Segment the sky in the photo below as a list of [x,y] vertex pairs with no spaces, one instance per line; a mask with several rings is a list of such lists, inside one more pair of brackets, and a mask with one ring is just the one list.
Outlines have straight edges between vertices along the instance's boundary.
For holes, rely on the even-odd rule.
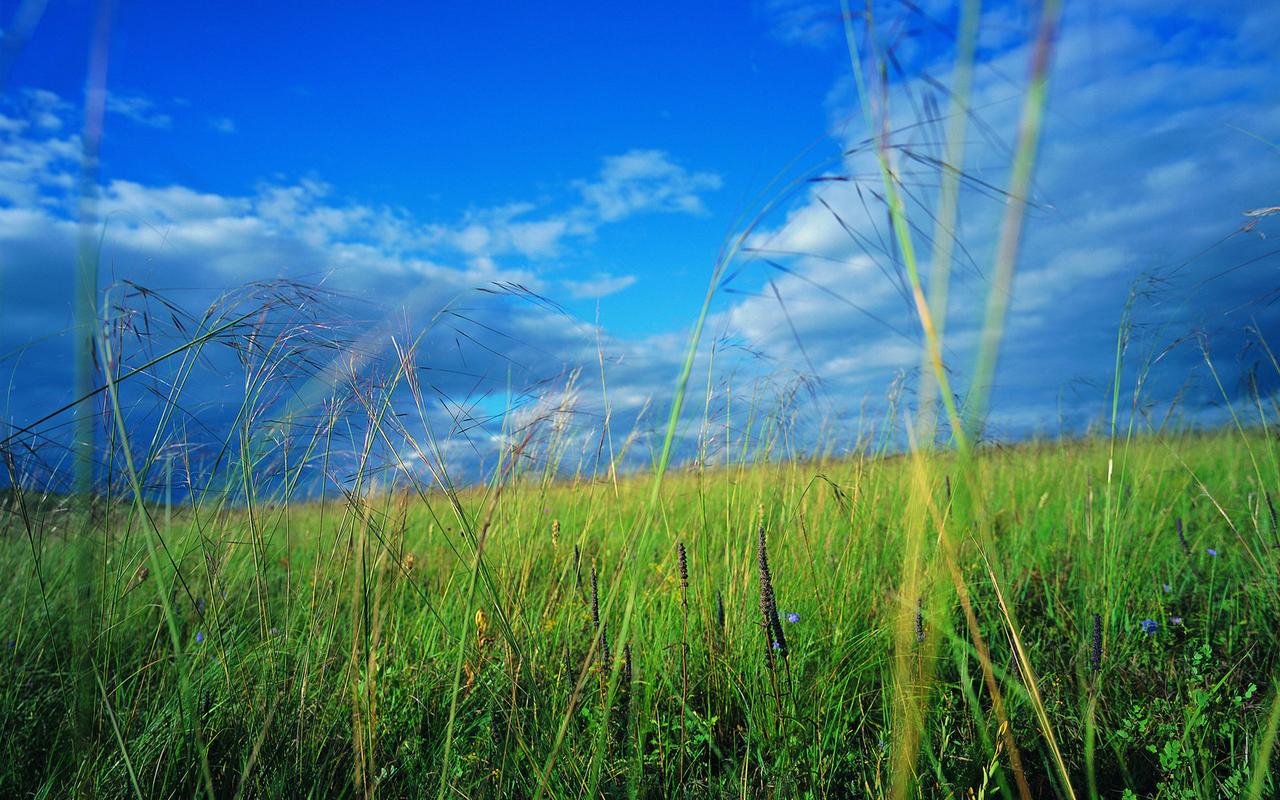
[[[451,429],[449,460],[458,474],[478,475],[522,423],[571,406],[576,449],[598,448],[606,414],[618,446],[634,438],[633,463],[651,462],[698,312],[726,243],[743,241],[714,293],[679,437],[682,458],[697,452],[705,414],[740,435],[742,407],[784,408],[802,422],[787,438],[796,451],[853,446],[898,403],[910,414],[920,358],[920,328],[887,227],[878,168],[852,75],[838,4],[785,0],[683,4],[386,4],[353,14],[350,6],[259,3],[249,15],[232,4],[0,2],[0,422],[17,431],[70,400],[72,301],[82,197],[87,95],[96,40],[106,88],[98,171],[90,174],[102,305],[130,365],[182,335],[211,306],[219,315],[265,303],[282,326],[306,318],[309,347],[334,346],[316,364],[359,353],[365,378],[416,337],[430,418]],[[1280,204],[1280,7],[1204,2],[1184,10],[1145,0],[1068,3],[1055,43],[1045,123],[987,429],[998,440],[1084,431],[1106,417],[1120,330],[1128,388],[1141,374],[1145,417],[1216,421],[1254,373],[1264,393],[1275,391],[1277,372],[1260,343],[1280,338],[1277,217],[1244,214]],[[1033,3],[985,3],[968,112],[963,189],[944,358],[962,396],[975,354],[1039,11]],[[889,133],[926,274],[959,12],[948,2],[883,2],[855,26],[862,48],[891,55],[874,111]],[[204,358],[184,392],[182,437],[220,439],[246,394],[246,356],[226,348]],[[155,408],[176,367],[163,364],[124,398],[139,429],[158,424]],[[315,379],[296,357],[277,374],[281,384]],[[66,418],[51,419],[30,442],[65,439]]]

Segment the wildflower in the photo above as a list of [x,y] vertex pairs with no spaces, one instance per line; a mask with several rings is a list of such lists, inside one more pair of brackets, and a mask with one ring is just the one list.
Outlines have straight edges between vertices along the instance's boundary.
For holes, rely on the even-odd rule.
[[1163,591],[1166,593],[1171,593],[1172,589],[1171,585],[1168,583],[1164,583],[1163,586]]
[[925,639],[923,612],[923,600],[918,598],[916,613],[914,623],[916,642],[923,643]]
[[1174,626],[1181,626],[1183,622],[1182,617],[1178,616],[1171,616],[1170,619],[1170,624]]
[[1095,672],[1100,672],[1102,652],[1102,627],[1100,615],[1095,613],[1093,617],[1092,644],[1090,656],[1090,662],[1091,670]]
[[195,639],[198,644],[203,644],[205,637],[203,631],[199,631],[201,632],[197,632]]
[[780,650],[781,646],[779,642],[775,640],[773,641],[772,642],[772,649],[775,650]]
[[1214,557],[1218,557],[1218,551],[1213,548],[1206,548],[1206,552],[1209,556]]
[[1148,634],[1153,634],[1157,631],[1159,626],[1156,621],[1149,619],[1144,619],[1140,624],[1143,631]]
[[801,618],[799,614],[795,612],[786,612],[785,617],[788,623],[794,624],[799,622]]

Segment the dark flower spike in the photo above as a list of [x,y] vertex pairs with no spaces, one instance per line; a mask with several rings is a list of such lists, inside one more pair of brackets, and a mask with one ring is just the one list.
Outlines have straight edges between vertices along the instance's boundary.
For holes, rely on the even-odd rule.
[[688,573],[688,569],[686,549],[683,542],[677,544],[678,563],[681,591],[681,602],[683,606],[687,608]]
[[1184,533],[1183,522],[1181,517],[1177,517],[1175,522],[1176,530],[1180,545],[1186,555],[1189,557],[1191,556],[1191,550]]
[[923,643],[925,639],[925,635],[923,619],[923,599],[919,598],[917,604],[917,608],[915,618],[915,635],[917,643]]
[[1090,656],[1090,666],[1092,671],[1096,672],[1100,671],[1102,654],[1102,626],[1100,614],[1094,613],[1092,621],[1092,642]]
[[775,645],[774,649],[778,651],[781,657],[786,658],[788,651],[785,634],[782,629],[778,613],[771,573],[768,562],[766,534],[762,525],[759,532],[758,549],[758,561],[761,584],[761,608],[764,624],[767,630],[772,633],[772,639]]
[[1280,518],[1278,518],[1277,511],[1272,499],[1270,492],[1264,492],[1265,500],[1268,508],[1272,525],[1273,534],[1277,540],[1276,546],[1280,548]]
[[572,662],[568,645],[563,648],[563,666],[566,684],[571,688],[575,685],[576,679],[574,667]]
[[591,603],[591,607],[593,626],[596,630],[600,628],[600,621],[597,574],[595,567],[593,565],[590,575]]

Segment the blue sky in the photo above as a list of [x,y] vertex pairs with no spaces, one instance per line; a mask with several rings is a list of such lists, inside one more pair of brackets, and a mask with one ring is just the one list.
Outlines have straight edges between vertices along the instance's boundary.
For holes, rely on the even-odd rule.
[[[332,288],[353,334],[384,347],[392,331],[431,329],[423,350],[441,398],[494,412],[516,397],[526,415],[560,405],[566,376],[583,366],[572,393],[583,442],[593,442],[604,413],[597,359],[604,352],[615,434],[653,431],[664,409],[720,246],[773,198],[714,305],[694,382],[701,387],[682,434],[691,453],[702,412],[755,393],[773,403],[799,381],[818,388],[801,415],[852,442],[861,419],[881,417],[895,380],[914,386],[919,324],[898,290],[891,255],[873,251],[885,232],[874,159],[851,147],[865,138],[835,4],[762,0],[751,3],[519,6],[383,4],[374,13],[262,3],[250,15],[228,4],[119,3],[111,16],[101,174],[102,286],[130,279],[195,310],[244,282],[286,277]],[[1215,399],[1195,337],[1203,333],[1232,392],[1261,352],[1245,328],[1279,334],[1275,216],[1242,233],[1243,211],[1280,204],[1280,74],[1280,9],[1205,2],[1186,12],[1153,2],[1070,3],[1058,39],[1044,138],[991,416],[994,436],[1081,429],[1102,416],[1120,317],[1132,286],[1140,289],[1129,361],[1162,353],[1143,402],[1155,405],[1181,395],[1187,417],[1213,416]],[[98,3],[51,1],[20,48],[18,35],[41,3],[0,4],[6,67],[0,109],[0,368],[9,386],[3,418],[21,426],[69,396],[68,338],[85,80]],[[936,156],[935,126],[917,124],[952,79],[954,8],[934,2],[877,4],[876,38],[896,59],[887,96],[893,139],[902,152]],[[1031,5],[991,2],[984,12],[965,171],[992,186],[1004,186],[1036,17]],[[947,358],[964,390],[1003,204],[972,190],[964,193]],[[914,216],[926,226],[938,174],[908,159]],[[216,372],[200,389],[201,409],[233,403],[237,382]],[[490,423],[458,449],[460,463],[485,457],[499,439]],[[561,307],[476,292],[516,282]],[[801,184],[780,195],[777,176],[842,178]],[[452,300],[468,310],[437,325],[431,317]],[[1265,389],[1275,386],[1276,372],[1258,371]],[[227,412],[202,411],[214,429]]]

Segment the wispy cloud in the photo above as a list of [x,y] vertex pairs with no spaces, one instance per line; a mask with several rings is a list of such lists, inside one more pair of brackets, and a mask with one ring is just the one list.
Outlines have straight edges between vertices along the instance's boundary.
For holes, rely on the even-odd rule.
[[635,283],[637,279],[635,275],[612,275],[608,273],[598,273],[585,280],[564,279],[560,282],[568,292],[570,297],[574,299],[589,299],[600,298],[621,292]]
[[106,112],[120,116],[140,126],[157,129],[170,129],[174,121],[171,116],[159,109],[155,102],[143,95],[112,92],[106,98]]
[[228,117],[222,116],[216,116],[209,119],[209,123],[212,128],[219,133],[228,134],[233,134],[237,132],[237,126],[234,120]]
[[839,4],[804,0],[764,0],[759,6],[759,10],[769,26],[773,36],[784,43],[817,47],[826,46],[839,39],[841,19]]

